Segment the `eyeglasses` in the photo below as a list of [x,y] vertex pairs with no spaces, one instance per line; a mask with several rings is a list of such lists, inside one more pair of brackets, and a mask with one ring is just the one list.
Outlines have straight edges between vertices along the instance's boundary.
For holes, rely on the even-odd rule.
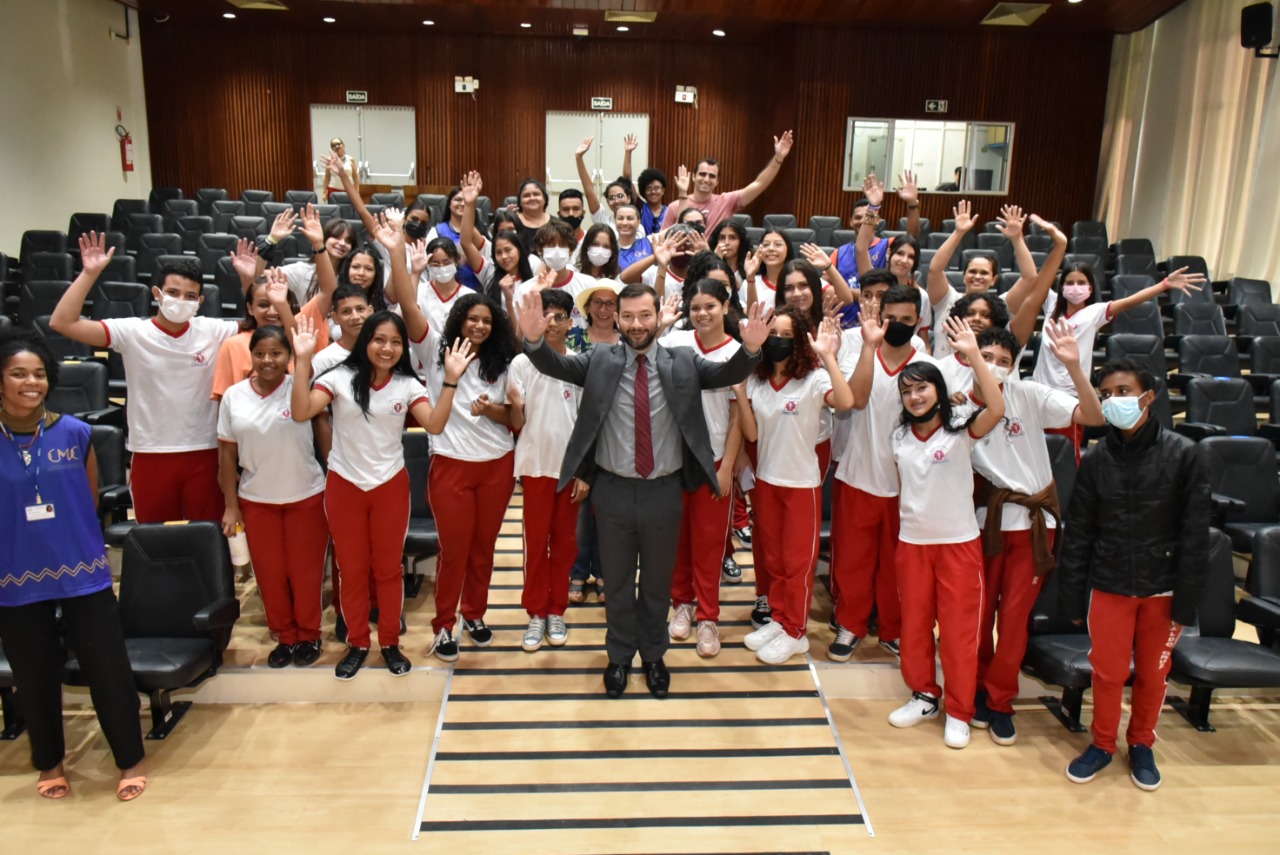
[[614,301],[609,301],[594,299],[589,300],[589,307],[593,309],[616,309],[617,303]]
[[570,318],[570,316],[563,312],[558,312],[550,315],[550,320],[558,324],[567,322]]
[[607,197],[607,201],[624,201],[628,199],[628,196],[624,194],[612,194]]

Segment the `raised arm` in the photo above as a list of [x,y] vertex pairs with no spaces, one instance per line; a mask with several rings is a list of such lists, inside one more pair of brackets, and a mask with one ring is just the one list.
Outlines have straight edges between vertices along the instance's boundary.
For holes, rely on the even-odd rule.
[[884,330],[880,322],[880,303],[878,298],[864,294],[860,309],[861,332],[863,343],[855,369],[849,380],[849,384],[853,397],[852,409],[861,410],[867,406],[872,389],[874,378],[874,364],[875,354],[884,337]]
[[753,201],[773,182],[790,151],[793,145],[793,134],[791,130],[787,130],[779,137],[774,137],[774,153],[771,159],[754,180],[739,191],[739,207],[744,207]]
[[1056,322],[1050,320],[1045,323],[1044,332],[1046,342],[1052,352],[1067,370],[1072,380],[1077,396],[1078,404],[1072,420],[1077,424],[1099,427],[1106,423],[1100,402],[1089,378],[1082,369],[1080,362],[1079,345],[1068,324],[1063,318]]
[[[1010,240],[1014,252],[1015,262],[1020,278],[1005,296],[1011,312],[1016,312],[1025,293],[1023,289],[1036,279],[1036,266],[1030,250],[1025,241],[1025,217],[1020,206],[1003,206],[1001,216],[998,220],[1002,234]],[[1011,294],[1016,302],[1008,303]]]
[[906,232],[919,241],[921,228],[919,211],[918,190],[918,175],[908,170],[904,170],[899,176],[900,186],[898,193],[899,198],[905,205],[907,212]]
[[265,268],[265,261],[261,259],[254,241],[246,238],[240,238],[237,242],[236,249],[229,253],[233,268],[239,276],[242,289],[247,299],[254,284]]
[[307,422],[323,412],[332,400],[332,396],[323,390],[312,388],[312,358],[315,352],[316,338],[312,321],[309,317],[303,316],[297,319],[293,335],[294,367],[294,383],[291,396],[291,416],[295,422]]
[[966,200],[961,200],[953,209],[953,216],[955,220],[955,229],[936,252],[930,265],[928,280],[928,297],[932,305],[942,301],[951,287],[946,272],[951,259],[959,248],[964,238],[977,222],[977,217],[972,214],[972,205]]
[[832,387],[828,403],[838,412],[844,412],[853,408],[854,398],[853,393],[838,364],[837,353],[839,346],[839,335],[837,326],[831,318],[824,318],[816,338],[812,333],[808,334],[809,343],[815,354],[819,355],[824,367],[831,379]]
[[477,273],[482,269],[486,262],[478,244],[475,226],[477,201],[483,186],[480,174],[474,170],[464,175],[460,184],[460,192],[464,202],[464,209],[461,217],[460,238],[468,266]]
[[632,182],[632,153],[638,146],[638,138],[633,134],[629,134],[624,137],[624,151],[621,176]]
[[308,203],[302,212],[300,228],[303,234],[307,239],[315,262],[318,291],[321,301],[318,305],[321,314],[327,315],[332,303],[332,298],[337,286],[337,277],[325,246],[323,225],[312,204]]
[[372,235],[377,225],[373,216],[369,211],[360,194],[358,186],[347,171],[343,162],[337,155],[331,154],[325,159],[326,168],[338,174],[351,203],[367,232]]
[[884,187],[872,173],[863,180],[863,193],[869,203],[861,224],[855,238],[855,257],[858,271],[860,276],[873,269],[869,253],[874,237],[884,193]]
[[[800,252],[813,267],[822,273],[824,280],[831,284],[835,294],[843,305],[850,305],[856,298],[853,291],[827,255],[815,244],[807,243],[800,246]],[[814,300],[821,299],[821,295],[815,294]]]
[[674,181],[677,193],[677,198],[675,202],[668,206],[667,213],[664,217],[662,224],[665,227],[678,221],[679,214],[687,207],[688,195],[690,189],[692,176],[685,165],[681,164],[678,168]]
[[986,406],[978,415],[970,427],[971,435],[978,439],[985,436],[1001,422],[1005,412],[1005,405],[1000,385],[983,359],[974,333],[962,319],[948,317],[944,324],[944,330],[954,350],[965,356],[972,368],[976,384]]
[[115,248],[105,249],[105,234],[91,232],[80,236],[79,243],[82,265],[82,271],[59,300],[50,317],[50,326],[55,332],[79,342],[100,348],[108,346],[109,336],[105,327],[99,322],[81,317],[85,300],[94,283],[114,255]]
[[1157,297],[1169,290],[1176,289],[1188,294],[1200,291],[1206,277],[1201,273],[1186,274],[1188,268],[1184,267],[1171,273],[1161,282],[1140,291],[1128,297],[1110,303],[1110,314],[1112,318],[1135,307],[1141,303]]
[[579,386],[584,385],[591,356],[594,350],[581,354],[559,354],[552,348],[545,345],[543,338],[549,319],[544,309],[540,291],[532,291],[524,296],[517,307],[524,341],[524,350],[534,367],[540,372],[559,380]]
[[476,356],[471,351],[471,343],[468,339],[458,338],[444,353],[444,380],[438,400],[433,404],[423,401],[411,407],[410,412],[428,433],[435,435],[441,434],[450,416],[457,383],[468,365]]
[[593,215],[600,210],[600,201],[589,171],[585,164],[584,155],[591,147],[594,141],[594,136],[589,136],[580,143],[575,152],[575,161],[587,206],[587,212]]
[[388,250],[391,274],[386,287],[386,299],[390,302],[397,301],[410,338],[414,342],[422,341],[429,329],[427,319],[418,304],[416,292],[411,283],[406,261],[405,239],[401,222],[392,222],[383,214],[375,222],[375,228],[370,234]]
[[[1013,315],[1010,324],[1010,329],[1022,344],[1029,341],[1044,302],[1061,266],[1067,244],[1066,236],[1058,228],[1047,225],[1054,239],[1054,246],[1044,266],[1033,278],[1027,286],[1028,280],[1022,277],[1004,297]],[[1033,220],[1039,220],[1038,216],[1033,216]]]

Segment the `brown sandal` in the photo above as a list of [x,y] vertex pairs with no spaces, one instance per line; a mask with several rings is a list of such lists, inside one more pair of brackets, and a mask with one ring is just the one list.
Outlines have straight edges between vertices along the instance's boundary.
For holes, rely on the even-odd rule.
[[[147,785],[147,780],[146,776],[137,776],[128,778],[121,779],[117,787],[116,793],[119,800],[127,802],[135,799],[144,793]],[[137,791],[127,795],[124,791],[135,787]]]
[[[64,798],[70,794],[71,790],[70,785],[65,776],[58,777],[38,782],[37,787],[38,794],[46,799],[56,800]],[[54,792],[60,789],[62,792]]]

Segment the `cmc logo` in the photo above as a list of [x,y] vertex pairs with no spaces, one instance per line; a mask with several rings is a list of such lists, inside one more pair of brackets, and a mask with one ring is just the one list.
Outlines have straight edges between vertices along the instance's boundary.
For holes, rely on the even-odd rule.
[[72,447],[67,449],[58,449],[50,450],[47,456],[50,463],[60,463],[66,461],[75,461],[79,460],[79,448]]

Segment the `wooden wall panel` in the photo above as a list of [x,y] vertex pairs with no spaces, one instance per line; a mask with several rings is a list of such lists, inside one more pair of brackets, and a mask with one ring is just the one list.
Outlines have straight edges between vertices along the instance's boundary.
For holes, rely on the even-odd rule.
[[[484,175],[487,195],[498,199],[514,192],[522,177],[545,175],[544,113],[549,110],[585,110],[592,96],[612,96],[616,111],[651,115],[650,161],[673,176],[676,166],[710,154],[722,162],[722,190],[744,185],[769,161],[772,135],[793,126],[797,147],[775,184],[748,212],[793,211],[799,216],[846,213],[856,195],[840,191],[845,122],[850,115],[922,119],[925,98],[950,99],[950,119],[1013,120],[1017,125],[1009,200],[1064,221],[1086,218],[1091,211],[1107,84],[1110,38],[1104,35],[1045,35],[999,30],[959,33],[779,26],[766,44],[678,44],[466,35],[427,31],[382,34],[156,25],[144,20],[142,37],[154,180],[157,185],[224,186],[234,194],[249,186],[274,191],[310,187],[309,103],[341,103],[346,88],[368,89],[371,104],[417,108],[419,184],[448,184],[472,167]],[[924,215],[938,220],[948,215],[954,197],[935,196],[924,200]],[[482,82],[475,99],[451,91],[455,74],[477,76]],[[700,95],[697,109],[673,101],[676,84],[696,84]],[[1004,197],[976,197],[983,218],[996,215]],[[1039,68],[1068,69],[1051,79]]]

